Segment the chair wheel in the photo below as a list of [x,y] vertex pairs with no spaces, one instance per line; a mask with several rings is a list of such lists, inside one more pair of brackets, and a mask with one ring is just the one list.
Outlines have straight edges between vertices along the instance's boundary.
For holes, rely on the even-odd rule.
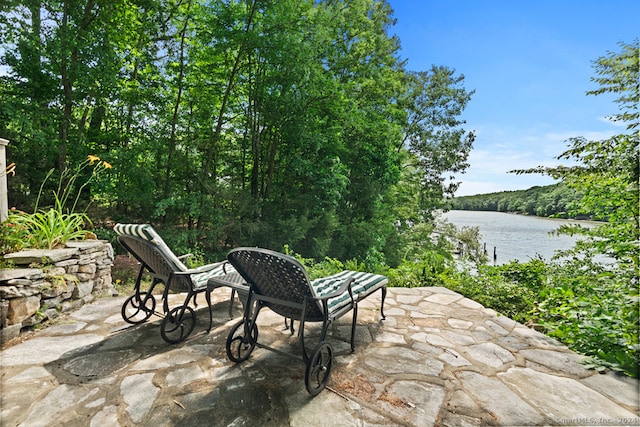
[[195,311],[191,307],[185,306],[180,306],[172,309],[167,316],[166,315],[161,324],[161,337],[167,342],[173,344],[181,342],[189,336],[195,327],[196,321]]
[[232,328],[227,338],[226,345],[226,349],[227,355],[232,362],[239,363],[247,359],[255,348],[258,338],[258,327],[254,322],[250,336],[246,338],[244,337],[245,331],[245,320],[243,319]]
[[327,342],[321,342],[314,349],[307,363],[305,374],[305,385],[309,393],[315,396],[323,390],[329,378],[332,366],[333,358],[333,353],[332,346]]
[[156,302],[154,296],[145,292],[139,292],[127,298],[122,307],[121,312],[123,319],[127,322],[133,324],[138,324],[144,322],[149,319],[155,310]]

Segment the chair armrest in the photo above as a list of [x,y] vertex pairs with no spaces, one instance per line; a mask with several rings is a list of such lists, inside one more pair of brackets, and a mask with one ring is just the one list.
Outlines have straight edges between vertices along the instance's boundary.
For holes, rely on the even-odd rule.
[[192,255],[194,254],[188,253],[177,257],[178,260],[183,261],[184,259],[184,263],[187,268],[190,268],[190,264],[189,259],[194,256]]
[[344,282],[339,288],[332,292],[326,295],[320,297],[314,298],[319,301],[326,300],[332,298],[337,297],[343,294],[345,290],[348,290],[350,295],[353,301],[353,296],[352,292],[351,285],[355,280],[355,278],[351,277]]

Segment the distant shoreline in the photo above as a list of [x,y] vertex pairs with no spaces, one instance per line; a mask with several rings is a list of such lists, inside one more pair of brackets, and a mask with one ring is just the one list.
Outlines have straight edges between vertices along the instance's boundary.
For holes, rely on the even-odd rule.
[[595,224],[601,224],[607,222],[603,220],[596,220],[587,215],[580,215],[575,217],[554,215],[548,216],[541,216],[525,212],[517,211],[507,211],[509,212],[487,209],[466,209],[457,208],[453,209],[449,209],[449,211],[457,211],[480,212],[486,212],[499,213],[513,215],[519,215],[523,216],[540,218],[545,219],[556,219],[563,220],[591,222]]

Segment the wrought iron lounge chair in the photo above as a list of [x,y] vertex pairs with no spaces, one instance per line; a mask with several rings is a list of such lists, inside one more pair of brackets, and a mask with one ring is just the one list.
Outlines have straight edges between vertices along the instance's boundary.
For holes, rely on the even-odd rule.
[[[207,286],[208,279],[214,276],[234,272],[233,268],[225,261],[216,263],[193,269],[182,263],[189,255],[178,257],[172,252],[150,224],[117,224],[113,229],[118,235],[118,241],[141,265],[135,284],[134,293],[124,302],[121,312],[124,320],[132,324],[138,324],[146,321],[155,313],[163,318],[161,325],[161,336],[167,343],[179,343],[191,334],[196,324],[196,313],[189,305],[192,299],[195,307],[195,296],[204,291],[209,310],[209,331],[212,325],[211,301]],[[188,292],[184,304],[169,309],[168,296],[169,292]],[[152,293],[159,283],[164,283],[164,290],[161,297],[162,311],[156,313],[156,296]],[[142,291],[142,281],[146,274],[152,279],[148,289]]]
[[[351,271],[344,271],[335,275],[311,281],[304,268],[295,258],[271,250],[252,248],[237,248],[228,253],[227,258],[230,263],[249,285],[249,293],[242,322],[236,324],[229,333],[226,344],[227,356],[237,364],[247,359],[256,346],[283,353],[276,349],[258,343],[258,329],[256,321],[261,310],[266,307],[285,318],[300,322],[298,330],[298,339],[302,352],[302,359],[306,363],[305,378],[305,385],[309,393],[316,395],[324,388],[329,378],[333,361],[333,349],[330,343],[325,340],[328,326],[335,320],[353,310],[351,330],[351,350],[353,351],[358,302],[378,289],[382,290],[381,314],[384,319],[383,310],[387,278],[381,275]],[[305,347],[304,332],[306,322],[323,322],[319,342],[309,356]]]

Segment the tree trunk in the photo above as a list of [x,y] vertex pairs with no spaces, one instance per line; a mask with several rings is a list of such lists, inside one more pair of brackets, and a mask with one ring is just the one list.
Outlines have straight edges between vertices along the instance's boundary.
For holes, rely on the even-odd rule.
[[[73,89],[75,78],[75,72],[78,61],[78,48],[75,43],[71,49],[69,41],[71,37],[78,38],[81,34],[70,34],[69,21],[71,12],[70,7],[70,0],[65,0],[63,7],[63,11],[62,20],[60,26],[62,34],[61,49],[60,76],[63,89],[63,116],[59,132],[58,155],[57,162],[58,170],[63,171],[66,167],[67,147],[69,135],[73,114]],[[88,0],[84,8],[78,32],[81,33],[87,29],[95,17],[91,12],[95,4],[94,0]],[[69,59],[67,59],[67,52],[69,52]]]
[[171,123],[171,130],[168,149],[168,154],[165,175],[163,192],[164,198],[168,197],[170,186],[170,177],[176,144],[176,130],[183,90],[183,84],[185,69],[185,60],[184,55],[186,35],[189,19],[189,13],[191,6],[191,1],[189,1],[187,5],[187,9],[183,26],[180,33],[180,55],[179,53],[180,66],[177,84],[177,90],[178,90]]
[[[245,45],[244,40],[239,48],[229,77],[218,116],[217,116],[215,128],[208,148],[206,153],[206,157],[203,168],[203,175],[205,179],[209,176],[214,152],[218,143],[224,122],[226,107],[230,97],[235,81],[236,76],[238,73],[241,59],[244,53]],[[244,34],[246,35],[250,30],[254,16],[257,10],[258,0],[254,0],[252,4],[245,28]]]

